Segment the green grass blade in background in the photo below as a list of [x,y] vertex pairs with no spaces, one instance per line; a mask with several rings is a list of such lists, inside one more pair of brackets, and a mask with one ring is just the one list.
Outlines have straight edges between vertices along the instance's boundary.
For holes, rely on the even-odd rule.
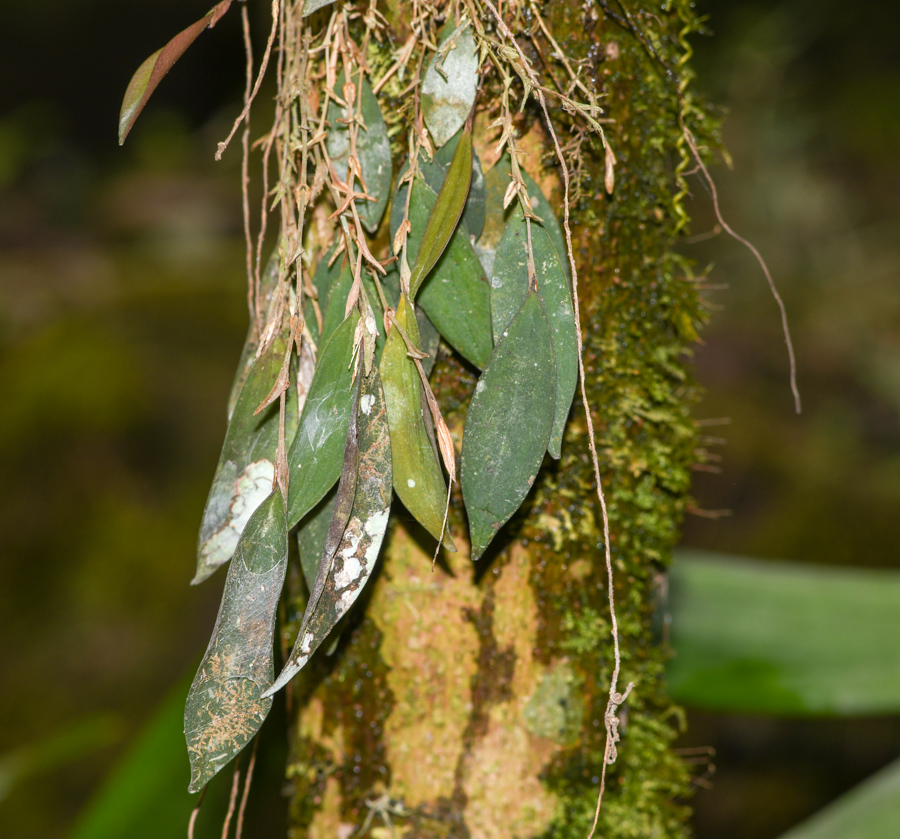
[[677,702],[719,711],[797,715],[847,715],[897,713],[900,709],[900,572],[815,566],[807,564],[756,560],[697,552],[679,552],[670,575],[673,659],[667,669],[671,694]]
[[[149,721],[82,811],[68,839],[156,839],[186,836],[188,821],[199,796],[186,793],[191,773],[185,750],[183,727],[184,703],[190,681],[185,677],[165,698]],[[203,804],[195,833],[196,839],[206,839],[220,834],[228,790],[227,779],[225,783],[212,784]]]
[[857,786],[828,806],[783,835],[778,839],[895,839],[900,833],[900,759]]

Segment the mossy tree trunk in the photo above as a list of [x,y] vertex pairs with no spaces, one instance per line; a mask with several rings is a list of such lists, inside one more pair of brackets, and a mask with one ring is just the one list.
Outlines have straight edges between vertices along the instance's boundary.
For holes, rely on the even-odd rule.
[[[463,548],[431,568],[430,543],[398,508],[378,577],[344,632],[335,655],[314,660],[292,688],[291,825],[297,837],[396,836],[400,837],[586,837],[593,816],[604,752],[606,706],[613,660],[600,512],[593,483],[583,406],[575,402],[560,462],[547,462],[530,498],[488,555],[473,566]],[[697,284],[673,249],[680,216],[681,116],[687,108],[684,34],[697,27],[688,3],[651,0],[642,13],[617,19],[594,4],[544,2],[538,6],[560,46],[602,95],[607,134],[617,159],[615,190],[608,196],[604,188],[604,151],[598,140],[581,146],[581,191],[571,208],[588,390],[608,502],[622,661],[620,684],[636,683],[622,708],[618,760],[610,769],[598,835],[606,837],[674,837],[686,835],[688,773],[670,747],[683,719],[666,695],[663,671],[667,651],[660,627],[660,592],[687,498],[697,436],[688,411],[697,394],[688,369],[689,349],[701,318]],[[436,370],[433,384],[458,443],[474,376],[445,352]],[[521,125],[530,173],[561,202],[559,173],[550,166],[540,111],[526,109]],[[571,140],[569,115],[553,110],[562,143]],[[403,3],[393,2],[391,24],[402,44]],[[691,103],[692,128],[702,136],[705,119]],[[458,506],[450,512],[455,534],[466,533]]]

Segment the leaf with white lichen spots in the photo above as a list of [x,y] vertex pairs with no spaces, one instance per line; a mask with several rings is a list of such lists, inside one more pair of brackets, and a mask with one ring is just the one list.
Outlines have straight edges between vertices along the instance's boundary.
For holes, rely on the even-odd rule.
[[[383,391],[377,367],[368,378],[361,377],[356,425],[349,430],[356,432],[356,441],[348,439],[347,452],[354,450],[355,469],[352,505],[348,516],[342,512],[342,489],[344,497],[349,496],[350,476],[339,485],[332,526],[320,562],[318,573],[295,646],[287,664],[267,695],[271,695],[289,681],[305,664],[314,652],[356,600],[373,571],[387,527],[392,493],[391,446]],[[334,532],[340,533],[340,541],[335,545]]]
[[185,708],[185,734],[191,767],[190,792],[196,792],[244,748],[260,728],[271,707],[272,700],[263,696],[274,676],[273,651],[276,613],[287,567],[288,553],[288,534],[284,496],[276,487],[252,515],[239,541],[227,578],[219,612],[209,645],[190,689]]

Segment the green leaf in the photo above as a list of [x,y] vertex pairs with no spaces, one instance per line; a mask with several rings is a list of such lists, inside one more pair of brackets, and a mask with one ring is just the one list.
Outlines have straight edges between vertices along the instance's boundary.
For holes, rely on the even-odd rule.
[[430,62],[423,79],[421,91],[423,117],[436,146],[441,147],[450,140],[465,123],[474,105],[477,92],[479,63],[475,42],[469,23],[456,27],[452,20],[444,25],[439,38],[437,52]]
[[325,544],[316,579],[296,643],[287,664],[269,692],[274,693],[289,681],[305,664],[356,600],[372,574],[388,524],[391,500],[391,445],[383,390],[377,369],[368,377],[362,377],[360,395],[356,446],[357,458],[352,507],[347,518],[335,511],[336,532],[340,534],[339,544]]
[[[255,313],[250,312],[251,321],[236,371],[227,405],[227,419],[231,420],[237,400],[248,374],[254,363],[259,342],[259,330],[256,323]],[[261,312],[267,312],[280,280],[280,269],[281,265],[279,250],[277,246],[270,257],[260,278]]]
[[[504,155],[485,175],[485,225],[482,233],[474,248],[486,272],[491,275],[496,250],[505,229],[506,224],[518,204],[514,201],[504,212],[503,199],[510,182],[511,166],[508,154]],[[535,214],[540,218],[543,226],[552,240],[568,280],[571,281],[570,269],[565,238],[560,224],[549,203],[535,182],[524,170],[520,170]]]
[[896,839],[900,822],[900,761],[895,761],[796,827],[784,834],[778,839]]
[[162,79],[204,29],[213,27],[229,9],[232,0],[222,0],[201,19],[181,32],[160,50],[156,52],[143,62],[129,82],[121,107],[118,132],[119,144],[123,144],[135,121],[150,97]]
[[[281,368],[287,348],[285,336],[279,336],[253,365],[240,392],[228,428],[216,472],[204,511],[198,541],[197,568],[192,584],[198,584],[206,579],[219,567],[230,560],[243,530],[252,513],[270,492],[274,476],[274,463],[278,439],[279,409],[277,401],[255,416],[255,411],[269,393]],[[292,435],[297,426],[297,390],[291,386],[286,393],[285,434]]]
[[[356,204],[360,219],[367,230],[375,233],[381,220],[390,194],[392,174],[391,155],[386,126],[377,100],[368,81],[356,75],[352,78],[356,85],[361,85],[359,105],[363,124],[357,131],[356,154],[368,193],[376,200],[372,201],[357,200]],[[349,128],[347,124],[350,110],[331,100],[328,106],[327,116],[330,126],[326,140],[326,146],[338,176],[342,181],[347,179],[349,158],[351,152]],[[346,76],[342,71],[336,82],[335,92],[342,97]]]
[[[185,791],[189,780],[189,767],[184,758],[185,743],[183,730],[185,697],[189,687],[191,673],[171,689],[136,735],[122,757],[118,760],[78,815],[68,839],[153,839],[182,835],[197,800]],[[195,839],[218,839],[226,809],[228,785],[213,784],[204,799],[203,810],[196,826]]]
[[[447,496],[447,488],[434,444],[427,431],[425,423],[426,408],[424,404],[421,381],[413,360],[407,355],[407,346],[397,329],[393,327],[388,336],[380,367],[390,431],[394,488],[408,510],[436,539],[440,539]],[[401,299],[395,315],[396,321],[414,344],[419,345],[418,327],[408,298],[404,295]],[[455,550],[449,534],[445,534],[444,545],[450,550]]]
[[691,551],[679,553],[670,573],[672,641],[676,654],[668,668],[669,689],[676,702],[727,712],[804,715],[852,715],[900,712],[900,604],[900,573],[894,571],[824,567],[807,564],[756,560]]
[[333,488],[301,522],[297,532],[297,541],[301,565],[306,583],[310,592],[313,590],[327,536],[334,513],[337,496],[336,488]]
[[461,455],[460,482],[469,519],[473,560],[479,559],[500,528],[516,511],[530,490],[541,464],[550,438],[555,410],[555,368],[550,327],[538,294],[530,293],[494,351],[475,388],[465,423]]
[[328,293],[323,311],[323,322],[322,331],[319,340],[320,345],[324,345],[330,338],[343,321],[346,315],[346,305],[350,290],[353,284],[353,274],[348,261],[339,257],[336,264],[341,266],[339,273]]
[[[428,356],[420,360],[426,375],[430,375],[435,363],[440,344],[440,334],[434,325],[418,305],[414,307],[420,339],[419,349]],[[400,295],[400,277],[395,262],[389,267],[386,275],[381,278],[382,287],[389,305],[395,310],[399,307]]]
[[[468,195],[461,218],[462,223],[471,237],[479,237],[483,230],[485,219],[485,180],[479,157],[472,151],[471,180]],[[439,192],[444,182],[460,141],[467,132],[464,127],[454,137],[438,150],[430,162],[423,156],[419,163],[419,168],[426,182],[435,193]],[[394,223],[395,214],[392,208],[392,226]],[[402,219],[402,205],[400,209]]]
[[245,747],[261,726],[271,707],[272,699],[261,696],[271,684],[274,673],[273,650],[276,614],[288,562],[288,530],[284,497],[277,487],[259,507],[246,526],[229,569],[222,600],[212,637],[189,692],[185,710],[185,734],[191,766],[190,792],[198,791]]
[[[435,202],[427,202],[427,217],[423,214],[415,215],[410,209],[410,223],[418,230],[415,260],[411,270],[410,284],[410,300],[414,301],[422,283],[429,274],[443,253],[457,226],[468,196],[472,170],[472,146],[471,131],[465,130],[458,144]],[[414,185],[412,201],[416,200],[417,189]]]
[[320,354],[316,369],[301,415],[298,429],[288,455],[288,462],[290,474],[288,504],[289,527],[293,527],[322,499],[340,477],[352,398],[352,363],[356,327],[360,315],[354,310],[336,330]]
[[[578,372],[578,355],[574,308],[571,291],[552,239],[540,224],[531,222],[532,250],[539,294],[550,324],[557,369],[556,412],[548,452],[557,460],[560,456],[562,437],[576,388]],[[491,282],[491,296],[490,303],[494,341],[499,342],[501,335],[523,303],[528,291],[528,255],[526,222],[521,209],[517,208],[510,217],[496,253]]]

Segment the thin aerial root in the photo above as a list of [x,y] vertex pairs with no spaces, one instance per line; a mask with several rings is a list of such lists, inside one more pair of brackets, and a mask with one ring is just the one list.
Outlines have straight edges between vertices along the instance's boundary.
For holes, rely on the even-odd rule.
[[682,121],[682,130],[686,141],[710,189],[715,213],[719,224],[726,233],[749,249],[756,259],[765,276],[772,295],[780,311],[781,323],[789,359],[790,371],[790,385],[794,400],[796,413],[801,413],[801,399],[797,382],[797,368],[794,349],[788,322],[786,307],[763,257],[754,245],[731,228],[724,220],[720,209],[716,186],[702,158],[694,136]]

